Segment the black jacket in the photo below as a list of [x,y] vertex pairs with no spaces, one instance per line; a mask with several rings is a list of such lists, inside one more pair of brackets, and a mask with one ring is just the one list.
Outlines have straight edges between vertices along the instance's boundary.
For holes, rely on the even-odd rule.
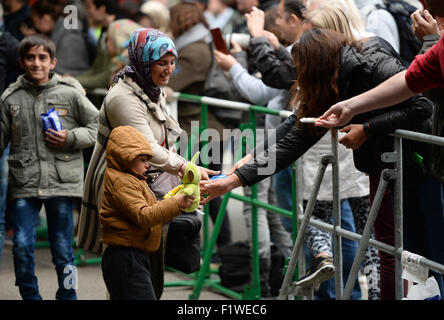
[[15,38],[8,32],[0,32],[0,94],[12,83],[16,81],[18,76],[22,73],[22,71],[19,66],[18,59],[19,53],[18,51],[19,41]]
[[[355,165],[358,170],[367,173],[376,172],[388,167],[380,158],[383,152],[393,152],[393,137],[387,135],[398,129],[402,129],[431,134],[431,117],[433,110],[433,106],[430,100],[421,95],[417,95],[397,105],[357,115],[352,119],[350,123],[364,124],[367,140],[362,146],[353,152]],[[341,67],[338,80],[339,85],[340,99],[345,100],[371,89],[405,68],[397,58],[398,54],[394,50],[390,44],[381,38],[372,38],[363,45],[363,53],[352,47],[346,47],[342,50],[341,59]],[[408,171],[420,168],[414,160],[414,153],[421,155],[425,160],[424,164],[429,168],[431,161],[431,148],[426,145],[409,140],[403,140],[404,170]]]
[[[418,131],[426,133],[430,133],[430,117],[432,113],[432,106],[430,101],[421,95],[417,95],[400,104],[387,108],[373,111],[354,117],[350,123],[362,123],[370,126],[366,131],[368,139],[360,148],[354,151],[354,159],[356,168],[365,173],[377,172],[390,166],[380,161],[381,153],[388,151],[393,151],[393,138],[386,135],[397,129],[404,129]],[[347,46],[341,50],[341,65],[339,81],[340,97],[346,99],[369,90],[399,72],[405,69],[396,57],[396,53],[388,43],[380,38],[373,38],[364,43],[362,52],[356,48]],[[320,131],[321,134],[316,135],[300,126],[290,125],[295,123],[295,117],[292,116],[280,125],[278,132],[282,135],[282,128],[289,130],[282,139],[277,138],[277,143],[256,156],[253,160],[235,171],[244,186],[250,186],[287,167],[301,156],[322,137],[327,130]],[[422,175],[421,168],[413,159],[411,153],[416,152],[427,159],[428,155],[426,151],[417,147],[416,143],[411,143],[405,140],[403,144],[405,172],[411,173],[413,169],[420,176]],[[276,165],[275,172],[259,175],[258,169],[269,166],[274,161]]]
[[297,77],[297,72],[290,54],[285,47],[281,46],[277,51],[273,48],[265,36],[253,38],[250,41],[251,51],[251,57],[254,61],[255,65],[260,72],[262,76],[261,80],[267,85],[273,88],[282,89],[290,89]]

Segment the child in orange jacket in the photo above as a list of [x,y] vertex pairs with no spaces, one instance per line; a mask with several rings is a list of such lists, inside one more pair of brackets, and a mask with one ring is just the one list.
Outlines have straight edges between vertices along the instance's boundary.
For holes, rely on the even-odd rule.
[[107,167],[105,172],[103,197],[101,209],[99,215],[102,228],[102,239],[107,246],[102,258],[102,267],[103,277],[111,299],[147,299],[152,300],[156,299],[151,278],[151,272],[149,254],[158,250],[162,234],[162,225],[177,216],[186,208],[192,205],[194,198],[183,195],[158,201],[146,182],[145,174],[150,166],[149,161],[152,155],[149,143],[138,130],[130,126],[121,126],[116,128],[111,132],[107,146]]

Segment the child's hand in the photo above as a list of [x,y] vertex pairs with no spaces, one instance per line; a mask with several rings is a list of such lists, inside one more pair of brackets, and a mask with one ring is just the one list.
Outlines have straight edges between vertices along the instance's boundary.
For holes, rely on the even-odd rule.
[[184,194],[179,194],[176,198],[178,202],[179,206],[181,209],[185,209],[191,206],[192,205],[195,198],[193,195],[189,196],[187,196]]
[[45,133],[45,139],[51,147],[58,148],[59,148],[63,147],[66,141],[67,134],[66,130],[56,131],[52,129],[48,129]]

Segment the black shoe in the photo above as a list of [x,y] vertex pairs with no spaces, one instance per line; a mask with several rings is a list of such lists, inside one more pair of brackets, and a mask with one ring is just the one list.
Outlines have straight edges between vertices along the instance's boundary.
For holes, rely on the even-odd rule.
[[319,256],[321,257],[314,258],[311,263],[309,269],[305,275],[301,279],[301,280],[296,283],[297,286],[304,287],[318,287],[322,283],[328,280],[334,276],[335,269],[333,263],[332,257],[327,257]]

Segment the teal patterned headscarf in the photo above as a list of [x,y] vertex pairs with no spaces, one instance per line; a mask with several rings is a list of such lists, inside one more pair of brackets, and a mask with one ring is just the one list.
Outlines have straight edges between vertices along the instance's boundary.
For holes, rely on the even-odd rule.
[[131,77],[145,92],[147,94],[151,101],[157,103],[160,93],[160,87],[155,85],[152,81],[151,74],[151,63],[161,59],[166,53],[172,53],[177,61],[178,55],[174,43],[166,34],[156,29],[148,28],[142,28],[134,31],[131,36],[128,46],[129,61],[130,65],[121,70],[116,76],[112,82],[116,82],[124,75]]

